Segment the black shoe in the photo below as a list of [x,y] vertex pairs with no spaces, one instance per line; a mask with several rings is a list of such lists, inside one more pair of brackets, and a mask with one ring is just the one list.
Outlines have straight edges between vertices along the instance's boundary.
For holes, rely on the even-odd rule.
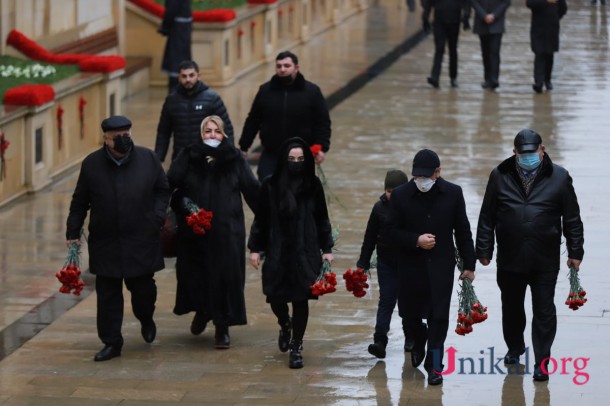
[[533,380],[539,382],[549,381],[549,375],[543,372],[541,368],[536,368],[533,374]]
[[410,352],[413,350],[414,344],[414,340],[405,338],[404,349],[405,352]]
[[500,82],[493,81],[489,83],[489,87],[491,90],[495,90],[496,89],[500,86],[499,83]]
[[487,81],[481,83],[481,87],[484,89],[490,88],[490,83]]
[[106,345],[103,349],[96,354],[94,358],[94,361],[98,362],[99,361],[106,361],[119,356],[121,355],[121,347],[119,346]]
[[203,333],[206,328],[208,322],[205,318],[202,313],[198,312],[197,311],[192,321],[190,328],[191,333],[194,335],[199,335]]
[[438,89],[439,87],[439,83],[438,79],[435,79],[431,77],[428,77],[427,79],[427,83],[434,87],[434,88]]
[[439,374],[433,370],[429,370],[431,371],[428,371],[428,376],[427,380],[429,385],[439,385],[443,383],[443,376]]
[[459,86],[457,80],[458,79],[451,79],[450,81],[452,89],[453,88],[458,88]]
[[289,368],[294,369],[298,369],[303,368],[304,364],[303,362],[302,351],[303,347],[302,346],[302,340],[292,340],[290,345],[289,364]]
[[226,349],[230,348],[230,338],[227,326],[216,326],[215,339],[215,348],[220,349]]
[[418,367],[422,363],[425,357],[426,353],[425,349],[427,340],[428,330],[426,324],[422,323],[422,326],[420,327],[420,331],[414,332],[414,344],[413,348],[411,352],[411,357],[412,367]]
[[535,92],[539,94],[542,93],[543,89],[543,88],[542,84],[534,84],[533,83],[532,88]]
[[518,354],[514,352],[508,351],[504,358],[504,364],[507,365],[519,365],[520,354]]
[[279,350],[282,352],[286,352],[290,349],[291,331],[291,320],[289,319],[285,324],[281,326],[281,330],[279,331],[278,344]]
[[141,329],[141,334],[145,342],[149,343],[153,342],[156,336],[157,331],[155,322],[151,319],[149,322],[143,323],[142,322]]
[[546,80],[548,81],[545,81],[545,86],[547,90],[553,90],[553,85],[551,81],[550,80]]
[[381,342],[375,342],[374,344],[370,344],[368,347],[368,352],[372,355],[378,358],[385,358],[386,354],[386,345],[385,345]]

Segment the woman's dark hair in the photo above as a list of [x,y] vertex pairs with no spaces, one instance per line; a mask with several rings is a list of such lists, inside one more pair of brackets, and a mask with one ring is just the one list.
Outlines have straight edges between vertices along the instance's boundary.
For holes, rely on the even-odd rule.
[[[293,215],[296,209],[298,196],[307,194],[313,192],[315,184],[315,164],[313,155],[308,144],[302,138],[294,137],[285,141],[280,148],[279,152],[277,165],[270,181],[274,187],[275,193],[275,198],[278,203],[281,215],[285,217]],[[304,168],[302,172],[298,174],[293,174],[288,171],[288,160],[289,152],[294,148],[302,148],[304,157]]]

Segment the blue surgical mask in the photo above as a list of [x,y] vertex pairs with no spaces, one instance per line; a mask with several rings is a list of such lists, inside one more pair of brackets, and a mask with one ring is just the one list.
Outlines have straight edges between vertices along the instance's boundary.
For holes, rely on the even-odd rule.
[[526,153],[518,155],[518,163],[521,168],[525,170],[529,171],[533,170],[539,166],[541,162],[540,157],[538,151],[533,153]]

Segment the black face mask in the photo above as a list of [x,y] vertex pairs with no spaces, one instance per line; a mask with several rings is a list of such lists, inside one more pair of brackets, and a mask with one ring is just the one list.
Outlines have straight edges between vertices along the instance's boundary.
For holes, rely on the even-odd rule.
[[295,162],[289,161],[287,164],[287,168],[289,173],[294,174],[301,174],[304,170],[305,166],[305,162]]
[[114,150],[119,153],[124,154],[130,151],[133,146],[133,141],[130,136],[118,136],[113,139],[114,143]]

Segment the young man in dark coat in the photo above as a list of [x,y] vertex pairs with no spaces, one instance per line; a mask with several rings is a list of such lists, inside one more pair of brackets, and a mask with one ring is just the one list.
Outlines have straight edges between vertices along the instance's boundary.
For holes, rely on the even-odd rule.
[[[440,178],[441,169],[439,156],[433,150],[423,149],[414,156],[412,172],[413,180],[393,190],[387,227],[387,238],[403,248],[399,264],[400,283],[399,300],[399,313],[406,321],[406,329],[413,333],[415,342],[411,354],[412,366],[417,367],[423,362],[428,375],[428,384],[433,385],[441,384],[444,378],[439,373],[443,368],[444,343],[448,332],[450,304],[456,269],[456,246],[464,264],[464,271],[460,278],[473,280],[476,259],[469,221],[466,214],[465,203],[461,187]],[[422,323],[422,319],[427,319],[427,325]]]
[[484,68],[484,81],[480,86],[493,90],[499,87],[500,61],[500,51],[503,33],[505,32],[505,14],[511,2],[510,0],[470,0],[471,4],[475,11],[474,19],[473,32],[479,35],[481,49]]
[[161,252],[160,230],[165,220],[170,193],[164,170],[154,152],[146,148],[133,145],[130,120],[122,116],[112,116],[102,121],[104,146],[84,159],[71,203],[67,224],[66,236],[68,243],[80,243],[81,232],[86,216],[90,212],[88,243],[90,272],[96,276],[97,310],[97,326],[99,336],[105,347],[95,355],[94,361],[105,361],[120,355],[123,343],[121,332],[124,305],[123,298],[123,280],[132,297],[131,301],[134,314],[141,324],[141,334],[146,342],[151,343],[156,336],[156,326],[153,320],[157,292],[153,273],[165,268]]
[[321,144],[322,150],[316,157],[316,163],[322,163],[330,146],[331,128],[331,123],[326,102],[318,86],[311,82],[307,81],[299,71],[298,59],[296,55],[289,51],[285,51],[278,54],[276,58],[276,74],[267,82],[260,86],[244,125],[239,145],[245,156],[258,132],[263,149],[257,170],[258,176],[261,181],[267,176],[272,174],[275,168],[278,157],[279,148],[285,140],[291,137],[300,137],[310,145]]
[[168,88],[169,94],[178,86],[179,67],[180,62],[191,60],[191,44],[192,20],[191,0],[165,0],[165,10],[162,22],[158,32],[167,37],[162,63],[162,69],[169,74]]
[[170,139],[173,134],[173,145],[172,162],[181,149],[192,144],[201,142],[200,125],[204,118],[211,115],[217,115],[223,120],[225,127],[225,132],[233,144],[233,128],[226,108],[220,96],[200,80],[199,66],[193,61],[183,61],[179,67],[179,84],[174,92],[167,96],[163,105],[158,125],[155,147],[155,151],[160,160],[164,161],[169,147]]
[[536,93],[542,93],[544,84],[547,90],[552,90],[553,86],[551,81],[554,58],[554,53],[559,50],[559,42],[560,20],[567,12],[567,5],[566,0],[527,0],[526,5],[532,12],[530,32],[531,48],[535,55],[534,66],[534,84],[531,86]]
[[563,168],[553,163],[547,154],[539,134],[529,129],[524,129],[517,134],[514,141],[514,156],[507,159],[491,172],[482,204],[477,231],[476,252],[481,264],[487,267],[493,257],[494,237],[497,242],[497,283],[501,291],[503,332],[508,351],[504,359],[505,364],[518,365],[520,356],[525,352],[524,332],[526,324],[524,305],[526,289],[530,285],[533,312],[532,329],[532,341],[535,358],[534,381],[548,381],[546,365],[551,354],[551,347],[556,334],[557,322],[554,300],[555,287],[560,266],[560,256],[562,241],[562,228],[568,257],[567,265],[578,270],[584,254],[584,233],[577,199],[569,173]]

